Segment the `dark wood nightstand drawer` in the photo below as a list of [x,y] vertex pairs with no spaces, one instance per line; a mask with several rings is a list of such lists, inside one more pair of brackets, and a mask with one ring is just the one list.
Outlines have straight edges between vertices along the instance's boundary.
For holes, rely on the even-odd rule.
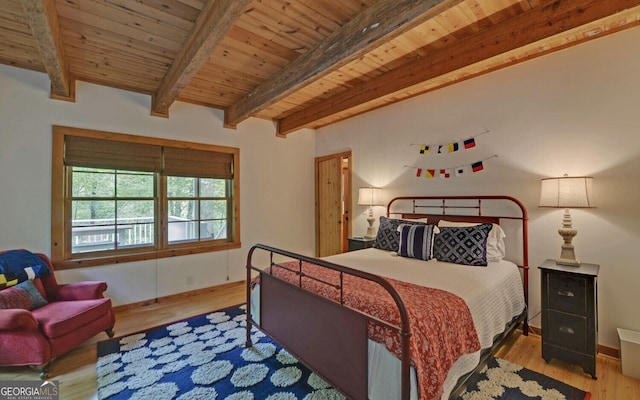
[[552,310],[548,310],[548,319],[547,332],[544,333],[549,343],[561,346],[567,349],[576,351],[586,353],[588,348],[587,344],[588,342],[588,324],[587,317],[570,314]]
[[372,239],[360,237],[351,237],[353,238],[348,238],[348,251],[351,251],[365,249],[370,248],[372,247],[375,240],[376,239],[370,238]]
[[549,290],[548,294],[549,307],[556,310],[564,311],[579,314],[585,314],[587,311],[587,278],[581,276],[558,273],[553,275],[548,275],[549,279]]

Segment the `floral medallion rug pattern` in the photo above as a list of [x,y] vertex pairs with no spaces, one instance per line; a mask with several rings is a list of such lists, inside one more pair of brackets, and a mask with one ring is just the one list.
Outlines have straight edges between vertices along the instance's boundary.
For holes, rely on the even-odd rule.
[[478,374],[471,378],[465,393],[460,396],[459,400],[487,400],[492,399],[515,400],[587,400],[591,399],[591,394],[549,377],[527,369],[521,366],[499,358],[492,358],[488,362],[486,367]]
[[296,400],[345,399],[342,395],[301,364],[288,353],[260,332],[254,329],[252,335],[254,347],[246,349],[246,319],[245,306],[240,306],[192,318],[139,333],[98,343],[97,378],[99,400],[142,399],[149,400],[178,399],[182,400],[193,399],[248,400],[254,399],[283,400]]

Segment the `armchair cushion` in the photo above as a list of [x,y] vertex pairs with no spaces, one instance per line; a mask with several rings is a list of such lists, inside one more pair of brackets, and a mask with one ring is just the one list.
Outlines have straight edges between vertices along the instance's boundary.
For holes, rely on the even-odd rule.
[[57,301],[31,311],[45,336],[49,338],[56,338],[82,329],[92,321],[111,314],[112,307],[110,298],[103,298],[91,300]]

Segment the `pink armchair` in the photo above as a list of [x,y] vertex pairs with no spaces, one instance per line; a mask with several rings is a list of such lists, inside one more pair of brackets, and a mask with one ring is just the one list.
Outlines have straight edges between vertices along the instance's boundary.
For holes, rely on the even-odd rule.
[[[11,286],[0,290],[0,366],[31,366],[38,370],[41,378],[45,379],[48,374],[48,367],[51,361],[102,331],[106,332],[109,337],[113,337],[114,333],[115,316],[110,299],[103,296],[108,286],[105,282],[92,281],[64,284],[58,284],[50,260],[43,254],[36,255],[46,263],[50,270],[50,274],[26,282],[31,288],[27,290],[11,289],[18,286]],[[36,299],[31,302],[24,302],[25,292]]]

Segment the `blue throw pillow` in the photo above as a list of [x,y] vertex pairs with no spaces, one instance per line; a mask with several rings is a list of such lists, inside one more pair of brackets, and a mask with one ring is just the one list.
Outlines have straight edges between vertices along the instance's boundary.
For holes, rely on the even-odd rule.
[[432,255],[432,248],[434,232],[434,225],[417,225],[401,224],[398,229],[399,233],[399,246],[398,253],[400,256],[419,259],[427,261],[431,259]]
[[401,224],[414,225],[426,225],[426,222],[415,222],[407,220],[388,218],[380,215],[380,222],[376,238],[373,245],[374,248],[395,252],[398,252],[400,232],[398,232],[398,228]]
[[439,261],[475,266],[487,266],[487,260],[486,247],[489,234],[492,228],[492,224],[484,224],[468,227],[440,227],[440,233],[435,236],[434,243],[434,257]]

